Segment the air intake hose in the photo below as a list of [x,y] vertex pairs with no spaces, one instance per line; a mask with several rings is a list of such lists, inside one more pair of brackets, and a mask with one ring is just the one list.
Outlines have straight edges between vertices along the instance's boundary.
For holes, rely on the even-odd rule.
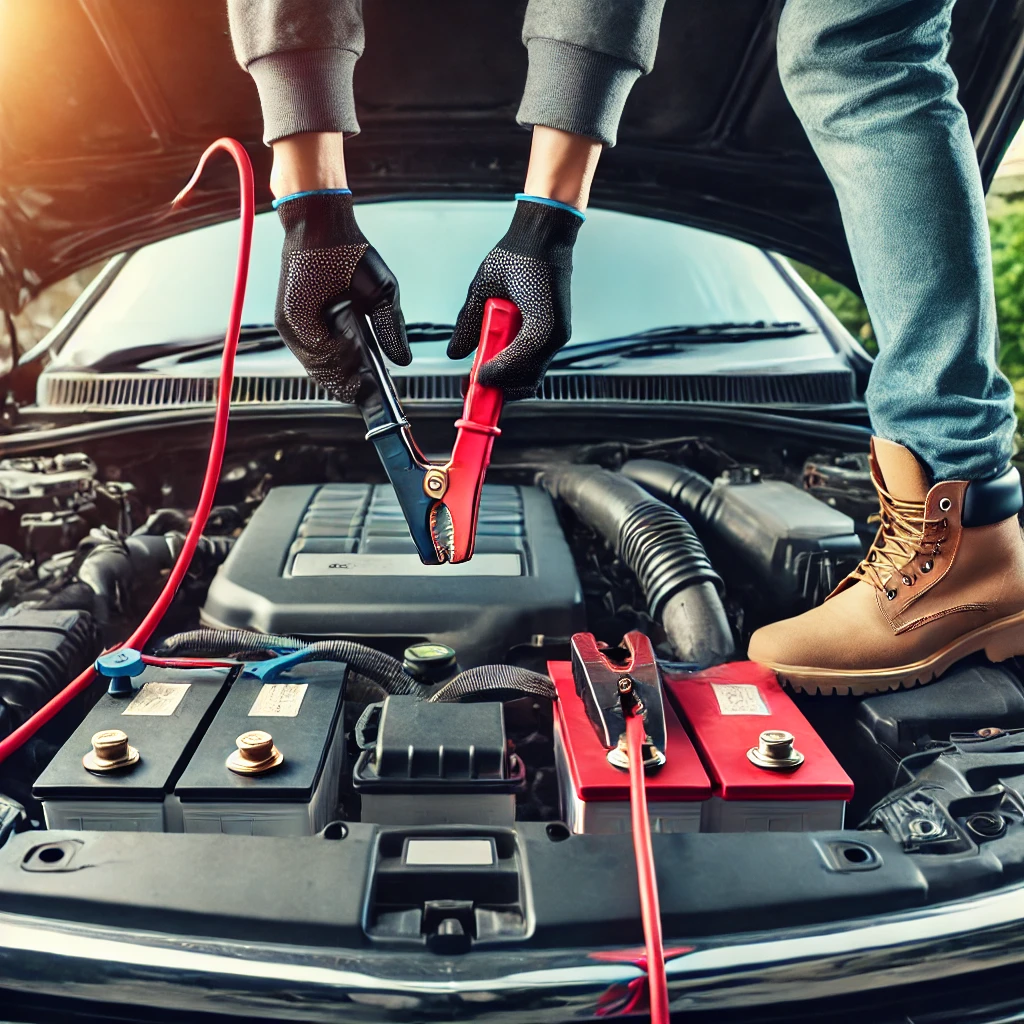
[[626,462],[621,471],[624,476],[638,484],[646,491],[670,505],[681,510],[699,526],[705,522],[704,504],[713,487],[712,481],[698,472],[688,468],[657,460],[639,459]]
[[582,521],[601,536],[636,576],[654,619],[660,621],[679,660],[701,667],[727,660],[734,654],[734,643],[721,600],[722,580],[712,567],[702,543],[682,515],[645,492],[639,485],[619,474],[596,466],[570,465],[551,468],[541,475],[541,483],[553,496],[564,501]]
[[[68,583],[40,606],[49,609],[77,609],[91,612],[102,626],[108,624],[138,580],[158,578],[162,572],[172,567],[184,543],[184,534],[171,532],[161,536],[130,536],[125,538],[104,527],[94,530],[78,545]],[[198,575],[210,573],[225,560],[233,543],[233,538],[200,536],[189,574]]]

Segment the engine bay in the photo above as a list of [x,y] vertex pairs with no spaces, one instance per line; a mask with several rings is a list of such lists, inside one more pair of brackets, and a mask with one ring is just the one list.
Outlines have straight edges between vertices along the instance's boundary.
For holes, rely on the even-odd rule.
[[[523,883],[528,836],[544,838],[534,862],[599,848],[562,843],[615,843],[629,832],[629,775],[614,758],[624,732],[606,672],[628,670],[645,690],[651,756],[665,761],[648,774],[651,829],[663,845],[697,834],[747,834],[747,856],[770,864],[789,836],[805,836],[830,872],[877,871],[878,900],[909,883],[895,852],[918,858],[913,870],[938,895],[955,891],[957,866],[986,847],[989,881],[971,873],[968,889],[1005,881],[1024,860],[1024,677],[1016,662],[966,661],[923,689],[862,698],[789,694],[769,671],[744,659],[746,639],[759,625],[813,607],[856,565],[875,528],[867,457],[853,445],[822,446],[812,438],[753,448],[750,438],[695,437],[511,450],[494,465],[483,494],[476,555],[465,565],[422,566],[390,487],[370,465],[314,444],[253,447],[225,465],[216,506],[191,571],[142,664],[117,663],[0,768],[0,844],[25,872],[47,855],[62,863],[131,833],[146,857],[171,835],[329,839],[374,835],[376,882],[363,931],[372,941],[438,942],[447,949],[529,939],[538,925]],[[171,567],[189,520],[189,472],[147,452],[113,466],[97,451],[7,459],[0,469],[0,737],[7,735],[85,667],[121,641]],[[799,899],[803,913],[821,916],[823,893],[810,885]],[[19,883],[0,865],[0,889],[14,898]]]

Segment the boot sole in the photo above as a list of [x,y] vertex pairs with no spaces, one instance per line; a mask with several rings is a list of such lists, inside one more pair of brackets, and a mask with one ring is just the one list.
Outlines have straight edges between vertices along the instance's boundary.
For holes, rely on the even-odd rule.
[[991,662],[997,663],[1018,655],[1024,655],[1024,611],[1015,615],[995,621],[964,635],[929,658],[918,662],[893,668],[860,670],[842,670],[779,665],[770,665],[781,683],[798,692],[822,695],[865,695],[918,687],[932,682],[960,659],[982,651]]

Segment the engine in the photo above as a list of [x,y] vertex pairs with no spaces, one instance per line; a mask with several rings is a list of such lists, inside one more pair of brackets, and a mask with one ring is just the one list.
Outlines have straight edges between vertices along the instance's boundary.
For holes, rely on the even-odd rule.
[[[615,673],[639,671],[617,639],[647,643],[647,705],[661,723],[651,743],[668,748],[667,763],[651,778],[652,821],[660,832],[841,828],[852,786],[837,757],[852,731],[823,738],[812,708],[793,701],[766,671],[740,659],[745,636],[760,622],[812,606],[859,560],[864,469],[815,456],[796,473],[763,479],[759,467],[628,458],[628,447],[612,465],[560,459],[501,474],[483,490],[475,555],[467,564],[422,565],[391,487],[277,455],[230,471],[185,585],[143,661],[128,669],[112,661],[81,707],[0,769],[0,795],[15,798],[50,829],[304,835],[327,832],[339,821],[406,827],[506,828],[535,819],[575,832],[628,831],[628,780],[616,762]],[[16,727],[104,649],[121,643],[180,550],[188,512],[158,505],[164,489],[100,483],[96,464],[77,456],[17,465],[4,479],[9,546],[0,555],[0,736]],[[793,735],[789,754],[758,753],[759,736]],[[77,523],[72,533],[39,532],[49,516]]]
[[259,506],[212,583],[200,616],[204,624],[306,638],[352,638],[400,656],[405,649],[428,640],[454,648],[463,667],[506,661],[510,649],[549,637],[565,640],[584,626],[583,597],[573,558],[549,496],[537,487],[486,485],[483,491],[474,559],[458,565],[423,566],[411,539],[393,490],[387,485],[341,484],[275,487]]

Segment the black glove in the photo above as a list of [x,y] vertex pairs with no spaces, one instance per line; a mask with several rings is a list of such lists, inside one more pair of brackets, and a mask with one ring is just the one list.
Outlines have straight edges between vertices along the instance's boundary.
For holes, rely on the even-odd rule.
[[485,301],[489,298],[509,299],[517,305],[523,317],[522,328],[507,349],[482,367],[478,378],[483,385],[501,387],[507,400],[535,397],[553,355],[569,340],[571,329],[570,285],[572,268],[572,249],[583,218],[568,210],[520,199],[508,232],[485,258],[469,288],[467,299],[460,313],[446,354],[455,360],[470,354],[478,344]]
[[370,246],[355,221],[351,195],[333,193],[308,195],[283,202],[277,209],[285,231],[281,274],[275,311],[275,327],[312,379],[343,401],[354,402],[358,390],[360,358],[357,349],[336,340],[328,330],[324,307],[340,299],[350,299],[356,311],[369,316],[384,354],[398,365],[408,365],[411,360],[397,281],[374,248]]

